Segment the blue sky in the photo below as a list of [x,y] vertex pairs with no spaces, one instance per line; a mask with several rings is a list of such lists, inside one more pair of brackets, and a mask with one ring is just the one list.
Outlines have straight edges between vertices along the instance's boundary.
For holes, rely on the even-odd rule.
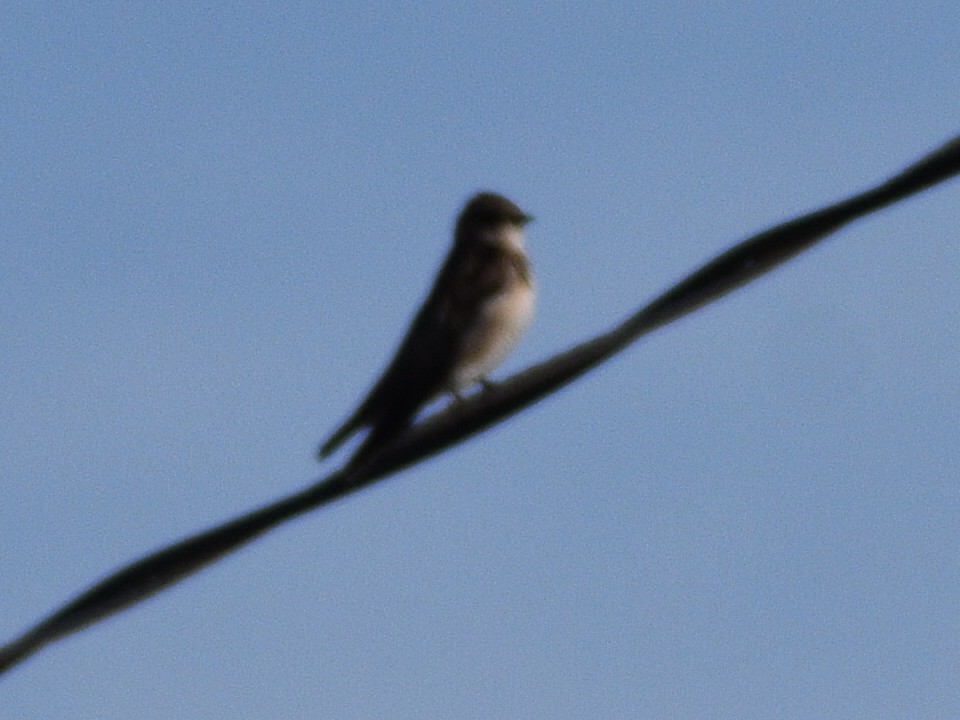
[[[541,291],[536,323],[500,374],[517,370],[607,328],[700,263],[750,232],[868,187],[960,131],[960,6],[945,2],[903,7],[829,3],[648,4],[435,4],[199,7],[116,3],[10,6],[0,29],[0,228],[0,399],[5,501],[0,506],[0,638],[10,638],[107,572],[155,548],[300,488],[322,474],[312,452],[381,371],[447,249],[452,222],[463,201],[478,188],[501,191],[537,217],[528,240]],[[950,717],[960,714],[960,542],[959,185],[956,181],[861,222],[769,277],[651,337],[559,394],[463,447],[281,529],[174,589],[41,653],[1,680],[0,717],[165,718]]]

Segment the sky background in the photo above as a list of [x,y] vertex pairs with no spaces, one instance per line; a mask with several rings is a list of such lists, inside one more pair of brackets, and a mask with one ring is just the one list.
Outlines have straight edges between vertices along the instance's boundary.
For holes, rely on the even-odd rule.
[[[608,328],[701,263],[748,234],[873,185],[960,131],[960,5],[953,1],[905,5],[856,3],[482,3],[312,3],[218,7],[193,3],[6,4],[0,31],[0,455],[4,476],[0,520],[0,640],[8,640],[112,570],[172,541],[297,490],[322,475],[312,453],[383,369],[446,252],[456,212],[476,189],[501,191],[538,218],[527,234],[540,290],[537,322],[498,374],[500,378]],[[860,222],[772,275],[648,338],[572,386],[463,447],[284,527],[151,601],[48,648],[0,680],[0,718],[811,718],[940,718],[960,716],[960,322],[960,183],[953,182]]]

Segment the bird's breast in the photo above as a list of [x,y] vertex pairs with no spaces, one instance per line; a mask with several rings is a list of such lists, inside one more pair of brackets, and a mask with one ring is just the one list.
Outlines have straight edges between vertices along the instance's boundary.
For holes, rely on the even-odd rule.
[[462,351],[453,371],[449,390],[459,392],[468,388],[484,378],[503,361],[529,326],[533,316],[535,291],[528,278],[517,279],[484,301],[477,314],[475,323],[467,331],[463,339]]

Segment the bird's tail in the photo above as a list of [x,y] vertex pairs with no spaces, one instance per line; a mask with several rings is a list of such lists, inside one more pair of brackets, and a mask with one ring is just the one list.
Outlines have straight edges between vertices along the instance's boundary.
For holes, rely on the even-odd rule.
[[363,425],[363,421],[361,416],[358,412],[350,418],[325,441],[319,449],[317,455],[319,460],[322,460],[330,455]]

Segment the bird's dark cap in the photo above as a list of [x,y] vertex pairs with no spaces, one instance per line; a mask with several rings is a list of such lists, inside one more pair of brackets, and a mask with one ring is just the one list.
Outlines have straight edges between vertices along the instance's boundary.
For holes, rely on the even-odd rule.
[[518,206],[504,196],[491,192],[480,192],[472,197],[465,206],[459,217],[458,225],[468,222],[486,225],[493,225],[505,222],[510,222],[522,226],[532,221],[533,217],[527,214]]

